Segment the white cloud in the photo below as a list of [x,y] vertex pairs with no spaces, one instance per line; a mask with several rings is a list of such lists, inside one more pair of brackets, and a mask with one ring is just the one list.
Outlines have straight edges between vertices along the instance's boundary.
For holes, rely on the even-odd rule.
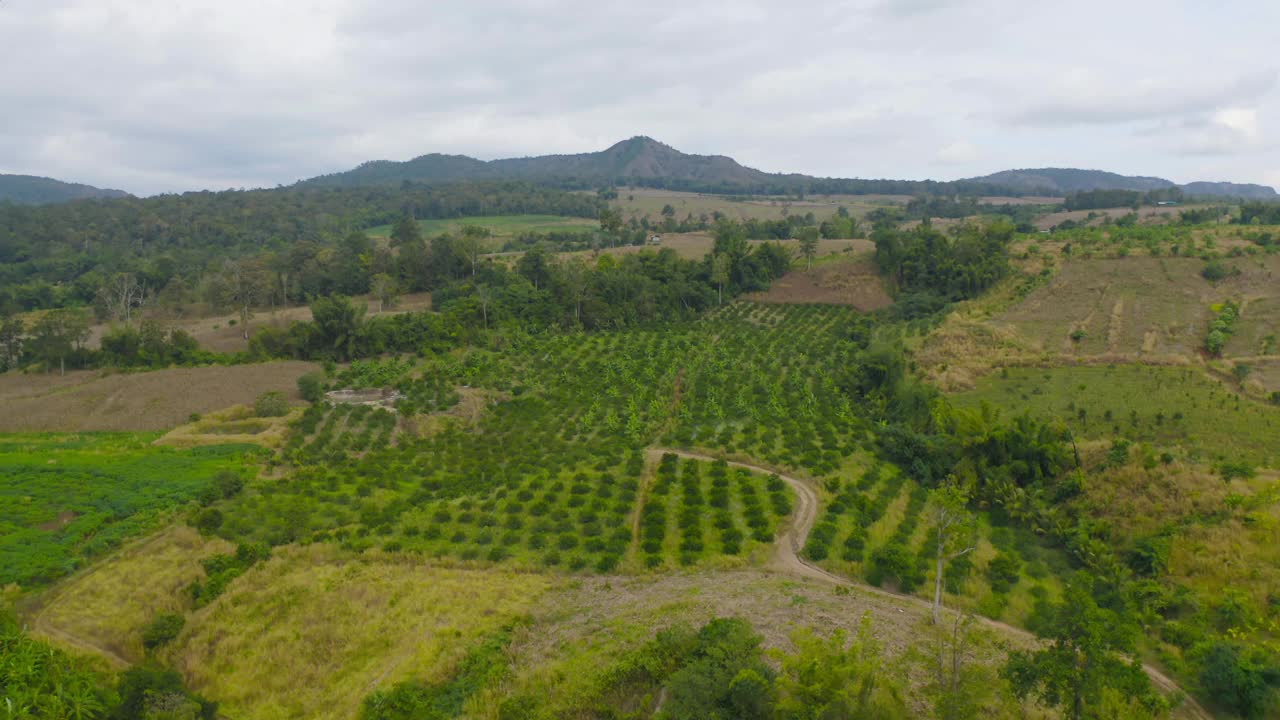
[[1280,21],[1280,5],[1229,0],[1250,11],[1249,24],[1221,9],[1143,0],[1127,3],[1080,0],[1069,13],[1048,0],[832,0],[800,6],[770,0],[667,0],[620,4],[565,0],[472,0],[466,3],[422,3],[415,0],[183,0],[11,0],[0,7],[0,144],[0,171],[34,173],[142,192],[276,185],[376,158],[405,159],[432,151],[484,157],[598,150],[629,135],[648,134],[687,152],[728,155],[761,169],[835,176],[942,178],[1043,164],[1085,166],[1189,179],[1265,180],[1280,160],[1270,119],[1280,112],[1268,32]]

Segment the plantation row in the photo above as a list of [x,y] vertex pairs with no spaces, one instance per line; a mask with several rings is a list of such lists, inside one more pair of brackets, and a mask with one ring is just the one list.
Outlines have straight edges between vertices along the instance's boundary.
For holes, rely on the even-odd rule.
[[708,555],[740,556],[748,554],[758,546],[772,544],[780,520],[791,512],[792,502],[788,489],[777,476],[766,479],[743,470],[731,468],[723,461],[714,462],[704,474],[705,463],[693,460],[679,461],[675,454],[664,454],[657,471],[655,480],[641,513],[640,542],[646,568],[662,567],[673,555],[681,566],[693,565]]
[[[278,543],[313,539],[459,555],[477,558],[508,557],[544,564],[608,566],[621,560],[613,513],[604,537],[581,536],[579,545],[563,550],[552,537],[593,527],[577,516],[582,508],[563,505],[569,517],[534,516],[525,503],[519,528],[473,526],[452,509],[433,539],[429,515],[448,502],[497,503],[497,493],[545,492],[558,481],[572,487],[578,474],[587,474],[590,485],[641,481],[643,449],[659,443],[741,452],[820,475],[833,472],[866,434],[847,399],[832,383],[830,370],[854,356],[847,329],[857,313],[843,308],[776,306],[736,303],[700,321],[665,328],[584,335],[512,336],[501,351],[479,349],[432,359],[413,380],[397,365],[401,415],[437,408],[454,389],[466,385],[502,397],[471,424],[446,420],[423,438],[394,432],[395,417],[384,411],[351,406],[313,407],[302,417],[285,450],[294,468],[285,480],[262,484],[228,507],[222,533],[232,540]],[[695,562],[710,555],[749,556],[757,537],[774,533],[779,516],[771,489],[734,471],[723,477],[704,472],[687,501],[707,503],[729,492],[728,512],[706,517],[680,550],[682,489],[669,492],[660,552],[641,553],[649,566]],[[592,510],[600,517],[613,511],[614,499]],[[539,490],[526,486],[536,478],[545,485]],[[749,508],[758,502],[764,522]],[[362,375],[381,372],[369,365]],[[549,531],[538,520],[554,523]]]
[[[928,494],[922,485],[909,481],[902,473],[875,463],[855,481],[844,482],[826,505],[803,550],[803,555],[832,571],[862,578],[877,587],[890,583],[905,593],[921,591],[936,562],[936,546],[924,515]],[[1048,577],[1047,561],[1062,559],[1044,551],[1037,538],[999,525],[986,533],[984,538],[996,551],[977,581],[985,583],[992,593],[978,610],[992,617],[1000,617],[1009,601],[1009,595],[1027,575],[1034,581]],[[974,595],[965,590],[977,567],[972,552],[947,561],[942,579],[948,593]],[[1028,585],[1025,589],[1033,596],[1043,596],[1044,589]],[[901,505],[901,517],[889,509]]]

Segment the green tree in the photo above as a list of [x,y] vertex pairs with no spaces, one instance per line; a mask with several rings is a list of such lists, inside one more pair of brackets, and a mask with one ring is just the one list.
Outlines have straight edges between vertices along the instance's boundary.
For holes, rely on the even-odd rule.
[[33,328],[33,333],[28,345],[32,352],[49,368],[57,362],[61,374],[65,375],[66,358],[78,350],[89,334],[90,319],[88,313],[80,309],[57,309],[47,313],[38,320]]
[[801,228],[798,234],[799,246],[801,255],[806,259],[807,264],[806,268],[811,270],[813,259],[817,253],[819,245],[819,229],[811,226]]
[[1272,687],[1280,684],[1280,668],[1266,662],[1259,652],[1250,650],[1233,643],[1219,642],[1209,647],[1201,662],[1200,681],[1205,690],[1215,702],[1231,710],[1247,720],[1263,718],[1273,702]]
[[717,304],[723,304],[723,293],[725,285],[729,282],[732,265],[732,261],[730,257],[727,253],[717,253],[711,257],[711,276],[712,282],[717,286]]
[[1135,650],[1136,628],[1114,611],[1100,607],[1092,596],[1093,578],[1081,572],[1067,586],[1062,602],[1052,605],[1047,621],[1039,633],[1049,644],[1038,651],[1019,650],[1012,652],[1001,672],[1020,699],[1034,696],[1047,706],[1059,708],[1067,720],[1081,720],[1092,717],[1111,691],[1115,691],[1126,701],[1136,700],[1147,703],[1156,701],[1149,679],[1137,659],[1126,659],[1125,654]]
[[697,632],[696,647],[681,667],[673,672],[665,683],[668,698],[662,710],[662,717],[672,720],[765,720],[770,717],[772,706],[772,672],[762,660],[761,639],[746,621],[734,618],[716,618]]
[[395,224],[390,234],[391,243],[392,247],[402,247],[408,244],[422,241],[422,237],[420,228],[416,220],[410,215],[403,215]]
[[795,653],[777,655],[781,668],[776,684],[778,689],[778,717],[784,720],[887,720],[909,717],[899,673],[886,662],[882,647],[872,634],[870,613],[865,613],[861,621],[857,634],[849,641],[843,629],[838,629],[828,638],[818,637],[806,628],[792,634]]
[[355,305],[349,297],[336,295],[319,298],[312,303],[311,307],[313,318],[313,345],[322,357],[328,357],[342,362],[355,356],[363,335],[367,307],[363,304]]
[[395,279],[386,273],[380,273],[372,277],[370,285],[371,292],[378,301],[378,313],[384,312],[384,308],[393,306],[399,295],[399,288]]
[[976,537],[975,517],[968,509],[968,495],[952,476],[942,485],[930,491],[928,498],[928,516],[932,526],[931,530],[936,548],[935,583],[932,620],[935,625],[940,624],[942,607],[945,564],[974,550]]
[[25,323],[19,318],[15,316],[10,316],[0,321],[0,373],[18,367],[22,357],[24,340],[26,329]]

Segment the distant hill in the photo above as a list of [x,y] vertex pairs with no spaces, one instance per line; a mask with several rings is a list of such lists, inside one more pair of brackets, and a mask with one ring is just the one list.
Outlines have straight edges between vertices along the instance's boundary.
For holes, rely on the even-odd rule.
[[487,179],[522,180],[573,180],[602,182],[631,179],[653,179],[747,186],[778,181],[789,176],[771,174],[745,167],[728,157],[686,154],[648,137],[639,136],[620,142],[600,152],[502,159],[483,161],[465,156],[436,154],[424,155],[405,162],[383,161],[367,162],[350,171],[317,177],[299,183],[305,186],[344,186],[391,183],[404,181],[429,182]]
[[102,189],[82,184],[64,182],[49,178],[23,175],[0,174],[0,203],[7,202],[30,205],[56,203],[82,199],[130,197],[130,194],[120,190]]
[[1164,178],[1141,176],[1126,176],[1106,171],[1069,168],[1010,169],[982,177],[968,178],[968,182],[988,183],[1008,187],[1024,194],[1064,195],[1069,193],[1096,190],[1126,190],[1143,192],[1178,187],[1187,195],[1235,197],[1254,199],[1268,199],[1277,197],[1275,190],[1266,186],[1225,182],[1196,182],[1180,185]]

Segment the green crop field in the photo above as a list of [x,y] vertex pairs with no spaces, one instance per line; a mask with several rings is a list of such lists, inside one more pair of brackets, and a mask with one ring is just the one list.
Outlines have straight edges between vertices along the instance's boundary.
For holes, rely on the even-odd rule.
[[15,583],[26,585],[46,583],[73,571],[87,559],[118,547],[124,540],[157,526],[165,513],[193,499],[210,487],[218,470],[239,469],[241,456],[258,452],[253,446],[222,445],[181,451],[149,445],[155,434],[104,433],[100,434],[0,436],[0,585]]
[[[419,220],[417,225],[425,238],[447,233],[457,233],[463,226],[470,225],[488,229],[495,239],[506,239],[528,232],[548,233],[553,232],[581,232],[600,228],[596,219],[563,216],[530,214],[532,215],[480,216],[455,219],[439,219]],[[392,228],[391,224],[371,228],[365,232],[373,238],[389,238]]]

